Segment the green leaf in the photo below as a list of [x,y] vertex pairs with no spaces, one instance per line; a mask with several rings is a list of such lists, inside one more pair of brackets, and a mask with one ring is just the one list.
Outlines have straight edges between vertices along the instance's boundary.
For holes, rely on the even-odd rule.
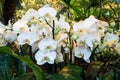
[[110,71],[108,72],[104,75],[98,78],[98,80],[119,80],[120,78],[120,72],[118,71]]
[[114,80],[113,77],[114,73],[111,71],[107,73],[99,78],[97,79],[100,80]]
[[21,75],[20,75],[14,79],[11,80],[36,80],[33,72],[29,72],[31,73],[25,73]]
[[0,52],[6,53],[12,55],[14,57],[15,57],[21,61],[27,64],[33,71],[36,77],[36,80],[42,80],[42,72],[40,68],[35,64],[33,62],[30,58],[29,56],[20,56],[13,52],[9,47],[5,46],[4,47],[0,47]]

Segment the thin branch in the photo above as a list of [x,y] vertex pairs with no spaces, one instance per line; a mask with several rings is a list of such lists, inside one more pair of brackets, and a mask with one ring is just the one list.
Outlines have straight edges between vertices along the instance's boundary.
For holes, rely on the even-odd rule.
[[112,56],[111,54],[105,61],[97,73],[97,75],[98,77],[100,73],[103,68]]
[[53,27],[52,27],[53,39],[55,38],[54,29],[55,31],[55,21],[53,19]]
[[46,23],[53,29],[53,26],[50,25],[46,19],[45,18]]

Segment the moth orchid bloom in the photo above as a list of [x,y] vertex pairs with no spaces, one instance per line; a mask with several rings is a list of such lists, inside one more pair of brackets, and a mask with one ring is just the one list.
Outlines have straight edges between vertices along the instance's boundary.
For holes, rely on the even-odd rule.
[[92,50],[99,44],[101,40],[101,36],[100,36],[97,34],[87,34],[86,39],[85,37],[85,42],[91,49]]
[[90,16],[90,17],[84,20],[83,22],[84,26],[87,30],[91,29],[93,24],[98,21],[100,21],[93,16]]
[[7,44],[6,40],[4,39],[2,35],[0,35],[0,46],[6,46]]
[[32,47],[32,52],[35,53],[39,48],[38,49],[38,44],[40,40],[39,38],[39,40],[35,42],[31,45]]
[[117,46],[119,43],[119,37],[115,34],[111,33],[107,33],[104,38],[104,41],[103,46],[106,47],[116,48],[117,50]]
[[97,21],[92,25],[91,26],[89,30],[88,31],[90,34],[93,33],[91,34],[96,33],[99,34],[102,38],[104,35],[104,31],[105,33],[106,28],[108,25],[109,24],[103,21],[99,21],[101,20]]
[[3,35],[4,38],[7,42],[11,43],[15,41],[16,39],[17,41],[17,35],[14,31],[8,30],[7,29]]
[[43,39],[38,43],[38,46],[41,51],[42,50],[51,51],[52,50],[56,50],[57,46],[57,41],[53,40],[51,37],[47,37]]
[[57,52],[55,61],[56,63],[63,62],[64,61],[62,53],[58,53]]
[[42,22],[38,23],[34,25],[31,25],[30,30],[36,32],[39,37],[42,38],[44,35],[44,37],[48,36],[52,36],[52,30],[46,23]]
[[74,47],[74,52],[75,56],[79,58],[83,58],[87,63],[90,63],[90,59],[89,59],[91,55],[91,52],[87,47],[83,46],[81,47]]
[[32,24],[30,27],[30,31],[35,31],[40,30],[46,28],[51,28],[44,22],[39,22],[36,24]]
[[108,27],[108,23],[104,21],[100,21],[98,22],[97,23],[97,28],[96,32],[102,37],[104,36],[104,33],[107,27]]
[[5,25],[3,25],[0,21],[0,34],[3,34],[5,31],[6,30]]
[[76,41],[76,45],[80,47],[83,46],[87,45],[86,44],[85,41],[85,37],[79,37]]
[[115,34],[111,33],[106,33],[105,38],[104,36],[104,41],[111,42],[109,41],[114,40],[119,41],[119,37]]
[[66,45],[67,43],[68,45],[69,40],[68,42],[68,37],[69,37],[67,33],[62,33],[58,35],[55,37],[55,41],[56,39],[58,43],[57,46],[58,47],[60,48],[61,46],[65,47]]
[[20,34],[20,33],[24,32],[29,31],[29,28],[27,24],[27,21],[23,20],[20,20],[16,22],[13,24],[13,29],[15,32]]
[[37,53],[35,55],[35,60],[36,60],[38,65],[42,65],[47,62],[50,64],[54,64],[54,60],[56,59],[56,52],[54,51],[48,51],[41,50],[37,51]]
[[73,28],[74,34],[72,35],[75,35],[79,37],[81,37],[86,36],[87,32],[87,31],[83,24],[83,21],[78,22],[74,23]]
[[34,9],[30,9],[24,14],[26,15],[23,15],[22,19],[25,20],[29,21],[32,20],[40,18],[39,17],[39,16],[38,12]]
[[61,31],[65,32],[69,32],[70,30],[70,25],[66,22],[65,21],[65,16],[60,15],[60,19],[59,20],[58,25],[61,30]]
[[104,36],[104,32],[107,25],[108,27],[108,23],[107,22],[96,19],[94,16],[90,16],[90,17],[84,20],[83,23],[84,27],[86,28],[88,33],[97,33],[101,35],[102,38]]
[[26,44],[31,45],[38,40],[39,40],[39,39],[35,32],[31,32],[27,31],[29,32],[24,32],[19,35],[17,39],[18,40],[18,44],[21,45],[22,45]]
[[67,33],[60,33],[57,37],[56,35],[56,40],[59,42],[66,42],[66,38],[67,40],[68,38],[69,37]]
[[13,28],[11,20],[10,21],[9,19],[8,24],[9,25],[5,26],[6,30],[12,30],[12,26]]
[[113,51],[113,53],[117,53],[120,54],[120,47],[119,38],[116,34],[112,33],[106,33],[106,34],[103,40],[103,43],[100,47],[101,51],[102,50],[106,49],[104,50],[109,49]]
[[56,16],[57,12],[54,8],[47,6],[49,5],[45,5],[39,9],[38,12],[40,17],[46,19],[51,18]]

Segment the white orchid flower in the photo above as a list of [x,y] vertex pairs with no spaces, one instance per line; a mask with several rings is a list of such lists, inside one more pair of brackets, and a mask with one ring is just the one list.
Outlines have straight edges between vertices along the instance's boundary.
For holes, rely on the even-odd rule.
[[66,22],[65,21],[65,16],[60,15],[60,19],[59,20],[58,25],[62,32],[63,31],[69,32],[70,30],[70,25]]
[[104,41],[110,42],[110,41],[114,40],[119,41],[119,37],[115,34],[111,33],[106,33],[105,38],[104,36]]
[[57,41],[53,40],[51,37],[47,37],[45,38],[38,43],[38,46],[40,50],[48,50],[46,51],[52,50],[56,50],[57,46]]
[[3,25],[0,21],[0,34],[3,34],[5,31],[6,30],[5,25]]
[[21,33],[27,31],[29,31],[29,28],[27,24],[27,21],[23,20],[20,20],[16,22],[13,24],[13,30],[17,33]]
[[37,62],[38,65],[42,65],[47,62],[50,64],[54,64],[54,60],[56,59],[56,52],[54,51],[46,51],[41,50],[37,51],[37,53],[35,54],[35,58]]
[[32,52],[34,53],[39,49],[38,44],[40,40],[39,40],[35,42],[31,45],[32,47]]
[[88,30],[89,33],[94,33],[94,32],[99,34],[99,36],[100,34],[102,38],[104,35],[104,31],[105,33],[106,28],[108,25],[109,24],[103,21],[99,21],[101,20],[97,21],[93,24],[91,26]]
[[39,9],[38,12],[41,18],[42,17],[55,17],[57,13],[57,12],[54,8],[47,6],[49,5],[45,5]]
[[108,23],[107,22],[96,19],[94,16],[90,16],[90,17],[84,20],[83,22],[84,28],[86,28],[88,33],[94,33],[95,32],[101,35],[102,36],[104,36],[104,32],[107,25],[108,27]]
[[86,29],[90,29],[90,28],[95,22],[100,21],[93,16],[90,16],[90,17],[84,20],[83,22],[84,26]]
[[69,37],[67,33],[62,33],[58,35],[56,39],[58,42],[62,42]]
[[76,42],[77,46],[80,46],[78,47],[86,45],[85,40],[85,36],[81,37],[80,37],[76,40],[77,44]]
[[101,36],[100,36],[97,34],[87,34],[86,39],[85,37],[85,42],[91,49],[92,50],[99,44],[101,40]]
[[90,63],[90,59],[89,59],[91,55],[91,51],[86,47],[75,47],[74,49],[74,53],[76,57],[81,58],[82,58],[88,63]]
[[6,30],[12,30],[12,23],[10,19],[8,22],[8,24],[9,25],[5,26]]
[[46,37],[52,37],[53,36],[52,31],[47,28],[43,28],[43,29],[36,31],[39,36],[39,38]]
[[74,35],[79,36],[77,37],[84,36],[87,34],[87,31],[85,27],[84,26],[83,21],[78,22],[74,23],[73,27]]
[[70,48],[68,47],[64,47],[65,54],[66,53],[70,53]]
[[7,43],[3,37],[4,36],[0,35],[0,46],[6,46],[7,44]]
[[32,20],[40,18],[39,17],[39,16],[38,12],[34,9],[30,9],[24,14],[26,15],[23,15],[22,19],[25,20],[29,21]]
[[44,22],[39,22],[36,24],[32,24],[30,27],[30,31],[35,31],[40,30],[44,28],[51,28]]
[[107,26],[108,28],[108,23],[104,21],[98,21],[97,24],[98,27],[97,28],[98,31],[103,31],[103,33],[106,29]]
[[39,37],[40,35],[40,39],[44,34],[45,38],[47,36],[52,36],[52,30],[46,23],[42,22],[40,23],[35,24],[37,25],[31,25],[30,30],[31,31],[33,31],[37,33],[38,35]]
[[58,43],[57,46],[59,47],[63,46],[64,48],[66,45],[69,41],[68,42],[68,37],[69,37],[67,33],[61,33],[56,36],[55,37],[55,41],[56,39]]
[[18,40],[18,44],[21,45],[27,44],[31,45],[38,40],[39,40],[39,39],[35,32],[31,32],[27,31],[29,32],[24,32],[19,35],[17,39]]
[[63,62],[64,61],[62,53],[58,53],[57,52],[55,61],[56,63]]
[[[102,46],[103,46],[103,49],[104,47],[110,47],[114,49],[116,49],[117,52],[119,50],[120,46],[118,45],[119,44],[119,37],[116,34],[113,34],[113,33],[108,33],[105,35],[105,37],[104,37],[104,42]],[[118,49],[118,50],[117,49]]]
[[16,40],[17,40],[17,35],[14,31],[8,30],[7,29],[3,35],[4,39],[8,42],[11,43]]

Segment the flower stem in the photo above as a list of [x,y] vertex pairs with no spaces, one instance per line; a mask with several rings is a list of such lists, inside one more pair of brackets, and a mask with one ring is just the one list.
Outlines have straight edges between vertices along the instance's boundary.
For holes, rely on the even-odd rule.
[[98,77],[100,73],[103,68],[112,56],[112,55],[113,54],[109,55],[107,59],[105,61],[97,73],[97,75]]
[[50,25],[46,19],[45,18],[45,22],[52,28],[54,27]]
[[65,52],[65,67],[67,64],[67,54]]
[[53,19],[53,27],[52,27],[53,39],[55,39],[55,33],[54,35],[55,25],[55,21]]

